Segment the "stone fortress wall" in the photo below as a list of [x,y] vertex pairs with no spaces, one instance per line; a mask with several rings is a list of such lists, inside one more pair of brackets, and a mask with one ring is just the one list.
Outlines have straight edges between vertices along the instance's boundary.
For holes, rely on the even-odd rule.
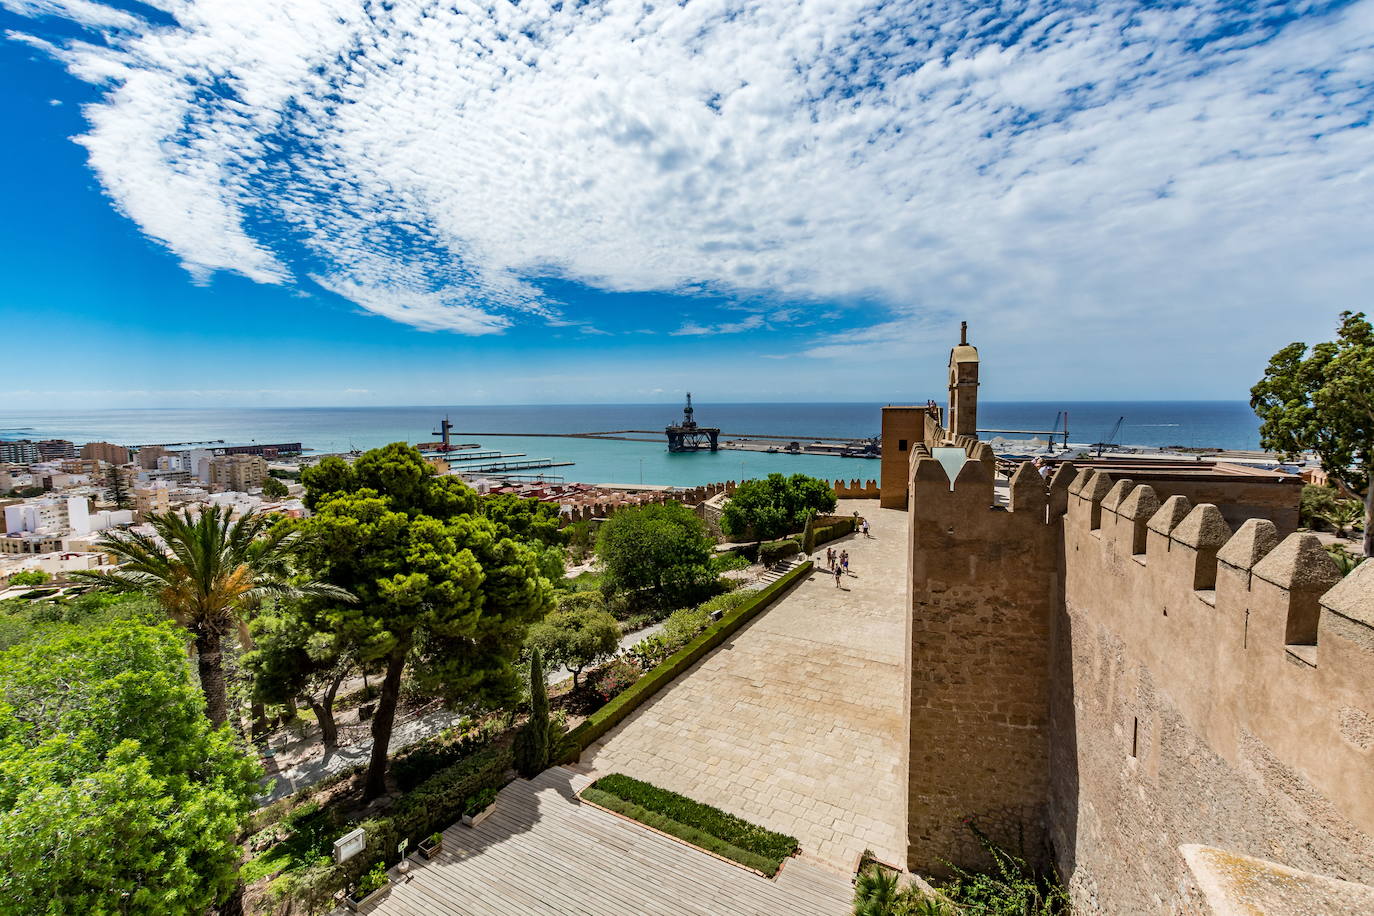
[[[1264,881],[1297,895],[1299,909],[1237,911],[1351,913],[1350,904],[1333,903],[1331,878],[1374,885],[1374,560],[1343,578],[1312,534],[1295,533],[1273,502],[1273,486],[1257,494],[1246,481],[1208,483],[1214,501],[1194,504],[1184,495],[1065,463],[1047,482],[1027,463],[1013,473],[1001,504],[994,490],[995,455],[973,435],[945,429],[939,408],[900,408],[905,432],[918,412],[927,429],[905,454],[910,548],[906,733],[908,868],[926,874],[983,863],[978,842],[961,822],[970,817],[997,843],[1058,867],[1083,913],[1213,913],[1228,876],[1256,901]],[[952,482],[931,447],[961,445],[968,456]],[[951,372],[951,417],[968,390]],[[1352,885],[1361,899],[1374,901],[1374,889]],[[888,503],[889,476],[884,466],[883,503]]]
[[1374,562],[1343,578],[1314,535],[1296,532],[1282,539],[1269,519],[1251,518],[1233,532],[1216,505],[1174,496],[1161,501],[1150,486],[1084,470],[1071,488],[1063,529],[1065,596],[1052,624],[1051,791],[1046,819],[1059,863],[1083,912],[1154,912],[1197,908],[1196,890],[1179,845],[1202,844],[1341,879],[1374,882]]
[[[1028,468],[1013,481],[1010,507],[993,510],[994,462],[985,444],[960,467],[952,487],[943,464],[926,454],[916,453],[908,486],[910,502],[909,614],[907,621],[906,712],[908,868],[925,874],[945,873],[947,861],[962,867],[982,862],[978,840],[962,821],[970,817],[998,843],[1038,858],[1044,847],[1044,812],[1049,789],[1050,627],[1053,607],[1063,595],[1057,523],[1046,522],[1050,495],[1038,474]],[[1057,480],[1052,499],[1061,505],[1067,497],[1067,472]]]

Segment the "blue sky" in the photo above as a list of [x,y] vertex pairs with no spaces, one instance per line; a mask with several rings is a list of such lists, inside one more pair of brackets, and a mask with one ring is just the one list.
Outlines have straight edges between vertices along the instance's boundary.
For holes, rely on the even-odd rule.
[[1374,3],[989,4],[704,0],[658,6],[640,2],[471,4],[422,0],[99,3],[94,0],[0,0],[0,116],[8,141],[0,151],[0,319],[9,330],[0,400],[15,407],[91,407],[676,401],[685,388],[708,400],[917,400],[940,395],[945,354],[963,318],[987,361],[984,395],[993,399],[1240,398],[1283,343],[1328,338],[1342,308],[1368,308],[1374,283]]

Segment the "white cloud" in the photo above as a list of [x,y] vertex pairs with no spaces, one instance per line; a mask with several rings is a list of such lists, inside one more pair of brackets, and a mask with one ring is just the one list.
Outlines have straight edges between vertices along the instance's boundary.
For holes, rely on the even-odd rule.
[[[542,296],[534,281],[546,275],[615,290],[762,292],[796,302],[875,302],[893,311],[891,320],[811,351],[844,358],[887,352],[931,314],[959,313],[1038,340],[1108,316],[1117,330],[1181,320],[1218,328],[1240,313],[1260,322],[1285,310],[1357,303],[1374,283],[1369,114],[1374,67],[1374,1],[1298,18],[1279,29],[1227,4],[1026,8],[999,22],[985,5],[950,2],[869,4],[844,0],[700,0],[686,4],[461,4],[400,0],[383,7],[351,0],[231,4],[167,0],[177,25],[157,26],[89,0],[2,0],[22,16],[60,15],[106,33],[100,45],[13,36],[57,55],[80,78],[105,89],[81,141],[114,204],[203,278],[224,270],[273,284],[309,277],[372,312],[425,329],[495,334],[523,319],[581,322]],[[754,315],[738,322],[684,324],[675,334],[737,333],[774,323]]]
[[690,321],[685,323],[678,329],[672,332],[672,336],[698,336],[732,334],[763,328],[765,324],[763,316],[755,314],[735,322],[726,322],[705,326]]
[[0,0],[0,7],[22,16],[34,18],[53,17],[63,18],[89,28],[105,28],[125,30],[133,30],[146,25],[142,19],[106,5],[88,0]]

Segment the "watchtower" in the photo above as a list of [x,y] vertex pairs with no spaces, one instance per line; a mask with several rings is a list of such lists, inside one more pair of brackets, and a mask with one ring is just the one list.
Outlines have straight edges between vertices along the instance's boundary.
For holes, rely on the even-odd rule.
[[967,342],[967,321],[962,321],[960,344],[951,350],[949,365],[949,401],[947,427],[950,436],[976,436],[977,418],[977,390],[979,386],[979,357],[977,349]]

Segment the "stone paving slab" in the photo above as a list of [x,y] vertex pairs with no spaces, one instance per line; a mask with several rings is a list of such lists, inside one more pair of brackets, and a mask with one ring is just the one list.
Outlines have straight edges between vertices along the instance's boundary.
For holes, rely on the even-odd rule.
[[839,587],[820,569],[587,750],[577,768],[594,776],[619,771],[714,805],[762,825],[798,837],[804,858],[840,872],[849,870],[865,847],[891,863],[904,861],[902,771],[902,654],[906,569],[905,512],[879,509],[875,500],[841,501],[841,515],[857,509],[870,519],[873,538],[851,535],[827,545],[850,551],[850,574]]

